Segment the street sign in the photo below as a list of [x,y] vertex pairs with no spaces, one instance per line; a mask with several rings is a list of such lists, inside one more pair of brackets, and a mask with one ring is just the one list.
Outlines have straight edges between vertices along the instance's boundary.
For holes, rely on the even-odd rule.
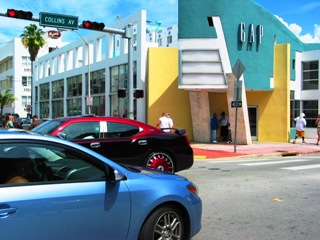
[[93,106],[93,97],[89,96],[91,97],[87,96],[86,99],[86,105],[89,106]]
[[40,16],[39,25],[42,26],[53,27],[57,27],[71,29],[78,29],[78,17],[76,16],[64,15],[60,14],[56,14],[50,13],[40,12]]
[[238,107],[242,107],[242,101],[231,101],[231,107],[233,108]]
[[235,65],[234,65],[232,69],[232,72],[236,77],[238,81],[243,73],[244,73],[245,69],[244,65],[243,64],[240,59],[238,59]]

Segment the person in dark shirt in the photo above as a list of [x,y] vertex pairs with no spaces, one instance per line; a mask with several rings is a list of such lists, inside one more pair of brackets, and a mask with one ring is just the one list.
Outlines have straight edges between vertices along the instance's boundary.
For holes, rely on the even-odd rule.
[[212,143],[218,143],[217,138],[217,131],[219,126],[219,122],[217,118],[217,114],[215,113],[213,113],[210,124],[211,126],[211,139]]
[[28,129],[29,130],[30,130],[41,124],[41,120],[40,122],[37,115],[34,115],[32,118],[32,122]]

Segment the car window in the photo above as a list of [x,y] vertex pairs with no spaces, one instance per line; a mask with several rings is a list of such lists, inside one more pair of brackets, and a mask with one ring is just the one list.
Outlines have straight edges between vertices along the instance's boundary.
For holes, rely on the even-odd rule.
[[34,132],[36,132],[49,135],[56,129],[65,122],[62,121],[52,120],[53,121],[48,121],[44,122],[31,130]]
[[134,135],[140,132],[140,128],[136,126],[128,124],[115,122],[100,122],[100,131],[99,138],[116,138],[129,137]]
[[63,131],[66,135],[66,139],[68,140],[77,139],[92,139],[99,138],[99,122],[79,122],[77,123],[73,123],[67,126]]
[[18,184],[26,184],[36,182],[43,182],[47,183],[59,181],[65,182],[74,181],[100,181],[106,178],[105,177],[104,164],[95,159],[90,159],[89,155],[80,155],[80,153],[72,150],[56,146],[35,143],[29,144],[22,143],[18,144],[0,143],[0,184],[9,184],[13,183]]

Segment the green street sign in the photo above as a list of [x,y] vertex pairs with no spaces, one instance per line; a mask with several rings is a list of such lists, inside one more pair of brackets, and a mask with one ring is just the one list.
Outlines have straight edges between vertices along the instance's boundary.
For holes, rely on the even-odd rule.
[[63,28],[72,29],[78,29],[78,17],[74,16],[67,15],[57,14],[50,13],[40,12],[40,16],[39,25],[42,26]]

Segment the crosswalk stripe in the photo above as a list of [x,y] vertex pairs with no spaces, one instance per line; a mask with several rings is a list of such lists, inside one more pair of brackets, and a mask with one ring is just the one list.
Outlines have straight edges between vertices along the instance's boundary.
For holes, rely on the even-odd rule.
[[261,162],[249,163],[243,163],[238,165],[253,166],[264,165],[279,164],[287,163],[296,162],[306,162],[311,160],[307,160],[303,159],[305,160],[292,160],[276,161]]
[[282,168],[280,169],[291,170],[295,171],[298,170],[311,169],[320,168],[320,164],[317,164],[313,165],[308,165],[302,166],[288,167]]

